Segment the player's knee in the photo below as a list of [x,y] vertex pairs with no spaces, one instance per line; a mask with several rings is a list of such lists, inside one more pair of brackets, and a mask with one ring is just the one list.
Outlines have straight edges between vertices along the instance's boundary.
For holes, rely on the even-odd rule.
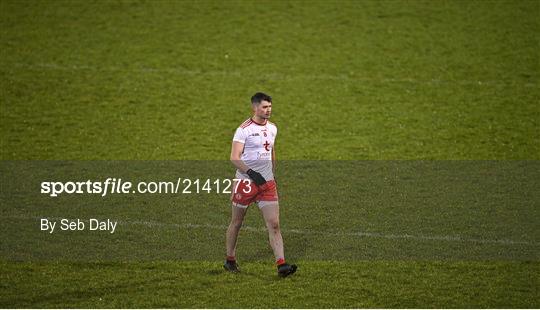
[[275,231],[279,231],[280,227],[279,220],[271,220],[267,222],[267,227],[272,230]]
[[243,221],[241,220],[232,220],[230,224],[230,227],[236,229],[240,229],[243,223]]

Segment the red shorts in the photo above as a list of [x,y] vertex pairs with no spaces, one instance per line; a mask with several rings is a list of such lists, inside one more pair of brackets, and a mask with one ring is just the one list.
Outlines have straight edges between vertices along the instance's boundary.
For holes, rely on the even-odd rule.
[[240,181],[240,184],[235,183],[233,188],[232,201],[235,206],[244,208],[248,207],[251,203],[256,202],[262,207],[267,204],[274,203],[278,201],[277,187],[275,181],[273,180],[268,181],[261,186],[257,186],[253,181],[246,179]]

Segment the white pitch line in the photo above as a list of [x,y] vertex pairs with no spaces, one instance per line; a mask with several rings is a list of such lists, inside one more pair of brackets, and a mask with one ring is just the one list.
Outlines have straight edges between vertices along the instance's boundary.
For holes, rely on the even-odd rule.
[[[431,85],[443,85],[445,84],[485,86],[515,86],[536,88],[540,87],[540,83],[530,83],[518,84],[507,81],[499,80],[443,80],[437,79],[423,80],[419,80],[411,78],[403,78],[399,79],[393,78],[376,78],[343,74],[283,74],[271,73],[256,76],[260,78],[279,80],[337,80],[373,82],[386,83],[405,83]],[[219,76],[228,77],[232,76],[241,77],[246,77],[245,73],[238,71],[195,70],[178,67],[158,68],[150,67],[134,68],[108,67],[96,67],[84,65],[62,65],[54,63],[24,64],[25,63],[13,63],[9,66],[37,70],[84,71],[132,72],[149,73],[155,72],[158,73],[170,73],[191,76]]]
[[[389,234],[373,232],[350,232],[328,231],[323,231],[299,229],[282,229],[283,233],[288,233],[306,235],[314,235],[335,236],[337,237],[344,236],[374,238],[391,239],[406,239],[424,241],[439,241],[458,242],[473,243],[490,244],[513,245],[527,245],[538,246],[540,243],[532,241],[519,241],[504,239],[500,239],[496,240],[490,239],[466,238],[458,236],[432,236],[404,234]],[[224,225],[183,223],[184,224],[170,223],[166,223],[151,221],[142,221],[137,220],[133,221],[118,221],[119,224],[136,225],[151,227],[183,229],[212,229],[225,231],[228,227]],[[256,232],[267,232],[266,228],[253,227],[244,225],[241,230]],[[33,219],[37,219],[46,218],[54,220],[60,220],[64,218],[52,217],[38,217],[16,216],[9,216],[10,218]]]
[[[495,244],[512,245],[522,244],[523,245],[540,245],[539,243],[526,241],[518,241],[503,239],[498,240],[469,238],[464,238],[457,236],[431,236],[404,234],[391,234],[362,232],[347,232],[321,231],[297,229],[281,229],[285,233],[289,233],[307,235],[315,235],[313,234],[332,236],[342,236],[365,237],[391,239],[433,240],[440,241],[468,242],[473,243]],[[206,228],[222,230],[226,230],[227,226],[222,225],[200,224],[193,224],[189,223],[185,224],[173,224],[145,221],[121,221],[121,223],[132,225],[140,225],[152,227],[158,227],[191,228]],[[242,229],[255,232],[266,232],[266,228],[258,228],[243,225]]]

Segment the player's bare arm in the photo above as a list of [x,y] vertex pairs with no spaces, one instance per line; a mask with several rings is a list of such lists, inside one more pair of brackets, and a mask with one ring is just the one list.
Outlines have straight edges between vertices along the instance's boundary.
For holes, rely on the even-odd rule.
[[243,173],[246,173],[250,168],[241,160],[241,156],[244,148],[244,144],[236,141],[233,141],[232,146],[230,159],[234,166]]
[[275,175],[276,165],[277,160],[276,158],[275,149],[275,145],[272,149],[272,156],[271,154],[272,162],[272,171]]

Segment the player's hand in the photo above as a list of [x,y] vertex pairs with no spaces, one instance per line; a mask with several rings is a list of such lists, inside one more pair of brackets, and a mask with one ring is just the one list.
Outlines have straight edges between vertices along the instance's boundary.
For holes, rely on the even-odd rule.
[[260,186],[266,183],[267,182],[261,174],[251,169],[250,168],[247,172],[248,176],[254,181],[257,186]]

